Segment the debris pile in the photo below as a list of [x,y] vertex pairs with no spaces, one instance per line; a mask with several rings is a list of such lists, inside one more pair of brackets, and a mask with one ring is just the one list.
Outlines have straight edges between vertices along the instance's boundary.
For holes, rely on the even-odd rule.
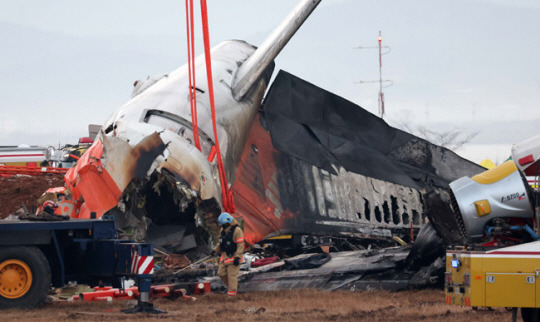
[[[443,283],[445,245],[430,224],[425,224],[413,245],[382,247],[374,243],[360,250],[328,252],[330,247],[307,248],[308,253],[291,256],[286,255],[286,250],[282,250],[280,257],[275,252],[260,248],[256,244],[245,254],[239,277],[239,292],[246,292],[295,289],[302,288],[314,288],[327,291],[344,290],[358,291],[372,289],[383,289],[393,291],[431,287],[442,287]],[[226,288],[217,276],[217,258],[206,258],[176,271],[164,265],[155,272],[154,283],[211,282],[213,292],[224,292]]]

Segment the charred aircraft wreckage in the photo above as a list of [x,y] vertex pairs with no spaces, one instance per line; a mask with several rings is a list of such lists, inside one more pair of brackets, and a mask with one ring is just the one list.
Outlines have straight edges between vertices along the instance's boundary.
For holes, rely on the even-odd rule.
[[[107,214],[115,215],[119,225],[141,239],[149,238],[155,245],[170,252],[187,254],[191,259],[203,257],[217,240],[219,229],[216,219],[223,210],[229,211],[243,224],[246,242],[252,245],[272,237],[290,235],[288,242],[301,246],[331,245],[339,250],[355,250],[360,253],[344,255],[338,266],[343,279],[333,285],[341,285],[351,277],[342,271],[347,267],[354,273],[358,267],[377,271],[403,267],[408,253],[422,253],[423,249],[387,250],[376,254],[363,248],[372,243],[391,241],[393,236],[416,236],[426,222],[422,194],[428,188],[446,187],[451,180],[479,173],[483,169],[450,151],[388,125],[381,119],[352,103],[281,70],[264,98],[274,67],[274,59],[321,0],[302,0],[258,48],[243,41],[226,41],[211,49],[215,111],[211,107],[204,54],[194,59],[194,72],[197,76],[196,87],[190,86],[190,63],[170,73],[136,82],[131,99],[112,114],[103,126],[94,144],[65,176],[66,187],[54,190],[61,205],[59,212],[80,218],[100,217]],[[355,273],[349,284],[357,280],[361,274]],[[315,286],[328,285],[328,277]],[[196,115],[191,105],[192,98],[196,101]],[[213,119],[219,143],[214,134]],[[432,240],[422,244],[428,248]]]

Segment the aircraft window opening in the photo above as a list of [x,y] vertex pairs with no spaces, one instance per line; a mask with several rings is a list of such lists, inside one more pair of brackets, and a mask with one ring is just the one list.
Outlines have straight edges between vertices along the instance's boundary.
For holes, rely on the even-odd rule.
[[388,224],[390,223],[390,212],[389,208],[388,203],[386,200],[383,204],[384,219],[384,222]]
[[[143,115],[142,122],[143,122],[157,126],[172,132],[184,138],[191,144],[194,140],[191,122],[171,113],[159,110],[152,109],[146,111]],[[203,155],[207,156],[210,152],[211,148],[214,144],[211,138],[199,128],[199,134],[201,145]]]
[[104,130],[105,134],[106,134],[110,133],[113,129],[113,125],[115,124],[111,124]]
[[403,224],[409,224],[410,222],[410,221],[408,213],[403,213],[402,217],[403,219]]
[[401,218],[399,208],[399,206],[397,202],[397,198],[393,196],[390,196],[391,200],[391,206],[392,222],[397,225],[400,224]]
[[369,200],[365,198],[363,198],[364,200],[364,214],[365,218],[367,221],[371,221],[371,217],[370,210]]
[[376,206],[375,209],[375,218],[377,222],[382,223],[382,219],[381,214],[379,207],[380,206]]
[[151,115],[146,119],[146,123],[151,124],[158,126],[175,133],[179,133],[182,127],[182,125],[175,121],[168,118],[157,115]]

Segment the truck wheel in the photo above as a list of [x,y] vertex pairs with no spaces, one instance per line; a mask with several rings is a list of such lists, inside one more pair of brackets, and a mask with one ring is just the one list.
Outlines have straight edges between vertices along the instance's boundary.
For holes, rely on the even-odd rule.
[[521,308],[521,312],[522,318],[524,322],[535,322],[540,321],[540,313],[538,308]]
[[17,246],[13,247],[0,247],[0,308],[32,308],[37,306],[45,300],[51,283],[51,274],[49,264],[43,253],[37,247],[30,247]]

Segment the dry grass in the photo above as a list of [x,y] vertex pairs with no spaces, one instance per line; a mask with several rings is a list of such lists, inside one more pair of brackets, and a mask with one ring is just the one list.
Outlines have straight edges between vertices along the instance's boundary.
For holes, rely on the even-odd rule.
[[500,308],[490,311],[486,309],[475,311],[468,307],[451,306],[444,303],[444,292],[436,290],[412,291],[393,293],[381,291],[359,292],[324,292],[313,290],[295,290],[282,292],[267,292],[240,294],[235,299],[219,294],[209,294],[198,297],[196,301],[159,299],[154,302],[157,308],[168,311],[165,315],[126,315],[119,311],[133,304],[119,300],[110,304],[98,302],[77,303],[59,302],[49,304],[37,310],[7,310],[2,313],[2,320],[40,321],[65,320],[92,321],[109,320],[107,321],[138,320],[156,321],[167,320],[208,321],[234,320],[241,321],[273,321],[277,320],[300,321],[345,321],[356,320],[379,321],[457,321],[473,320],[478,321],[510,320],[512,314]]

